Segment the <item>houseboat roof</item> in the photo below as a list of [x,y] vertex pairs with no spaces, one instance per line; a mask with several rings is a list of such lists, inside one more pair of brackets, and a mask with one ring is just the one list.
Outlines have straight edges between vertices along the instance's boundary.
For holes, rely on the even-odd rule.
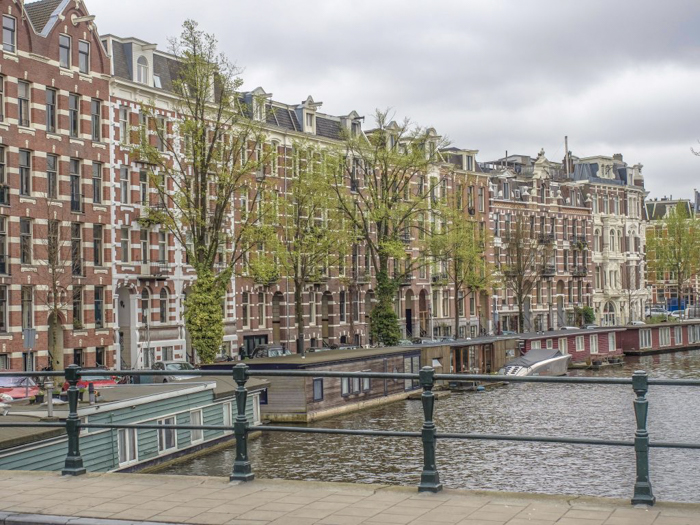
[[[14,447],[28,444],[64,435],[66,428],[17,427],[19,428],[4,428],[0,434],[0,450],[8,449]],[[22,423],[37,423],[42,421],[42,418],[26,415],[8,415],[0,418],[3,423],[17,422]]]
[[405,353],[419,353],[422,346],[428,345],[387,347],[364,349],[341,349],[318,352],[309,352],[304,356],[297,354],[268,358],[246,360],[245,363],[252,368],[272,369],[303,368],[327,365],[338,362],[360,361],[380,357],[384,355],[391,355]]
[[615,327],[604,327],[561,330],[554,330],[552,331],[524,333],[518,335],[519,338],[524,340],[543,339],[554,338],[568,336],[572,336],[592,334],[600,333],[619,332],[625,331],[628,327],[620,326]]
[[474,338],[469,339],[459,340],[447,343],[442,343],[452,347],[456,347],[473,346],[485,344],[489,344],[493,343],[497,341],[518,340],[520,335],[501,335],[499,336],[482,336]]

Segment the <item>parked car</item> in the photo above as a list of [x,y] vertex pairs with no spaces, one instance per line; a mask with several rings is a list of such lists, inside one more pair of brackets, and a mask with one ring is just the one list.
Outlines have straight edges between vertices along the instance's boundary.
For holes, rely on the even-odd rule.
[[257,358],[274,357],[278,357],[286,355],[291,355],[291,352],[285,347],[273,345],[266,344],[262,344],[255,347],[255,348],[249,357],[254,359]]
[[413,344],[413,342],[411,340],[407,339],[402,339],[398,341],[398,346],[412,346]]
[[[152,369],[157,370],[173,371],[174,372],[179,371],[196,370],[188,361],[158,361],[153,364]],[[199,376],[193,375],[160,375],[154,377],[154,382],[159,383],[164,383],[180,381]]]
[[629,324],[633,326],[639,326],[646,325],[646,322],[639,320],[634,320],[636,321],[631,321]]
[[[91,369],[83,369],[81,372],[81,378],[77,385],[78,388],[88,388],[90,383],[92,383],[95,389],[110,387],[117,385],[117,378],[114,376],[91,375],[90,372],[98,371],[102,372],[107,370],[100,368],[95,368]],[[69,383],[65,381],[62,388],[64,391],[69,389]]]
[[501,332],[501,335],[508,336],[512,336],[517,335],[517,332],[509,330],[506,330]]
[[594,324],[590,324],[585,326],[585,329],[594,329],[599,328],[599,325]]
[[645,309],[645,313],[646,317],[659,316],[659,315],[663,316],[667,316],[669,313],[665,308],[657,307],[653,307]]
[[20,377],[0,377],[0,393],[10,397],[13,400],[23,399],[37,395],[40,390],[32,378]]
[[559,328],[562,330],[578,330],[581,328],[574,326],[563,326]]

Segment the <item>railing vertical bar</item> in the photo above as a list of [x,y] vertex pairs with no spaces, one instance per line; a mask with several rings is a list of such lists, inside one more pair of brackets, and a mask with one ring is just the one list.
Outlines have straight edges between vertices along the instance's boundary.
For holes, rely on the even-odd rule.
[[230,480],[248,482],[254,480],[254,475],[252,471],[252,467],[248,457],[247,446],[247,435],[249,428],[249,424],[246,416],[247,396],[247,390],[245,387],[248,377],[248,366],[244,364],[238,364],[233,369],[233,378],[238,386],[235,393],[237,409],[237,415],[234,424],[234,431],[236,442],[236,455]]
[[68,451],[62,475],[78,476],[86,473],[79,447],[80,419],[77,412],[78,406],[78,398],[79,392],[77,384],[81,376],[81,367],[74,365],[70,365],[65,371],[65,377],[69,384],[68,392],[69,412],[66,421],[66,430],[68,438]]
[[422,437],[424,461],[423,470],[421,476],[421,480],[418,488],[419,492],[431,492],[435,493],[442,490],[442,484],[440,483],[439,474],[436,465],[435,453],[436,445],[436,427],[433,420],[434,404],[435,398],[432,390],[434,386],[434,378],[435,370],[430,367],[423,367],[419,374],[421,386],[423,387],[423,392],[421,397],[424,414],[424,421],[422,429]]
[[635,432],[636,480],[634,487],[634,494],[632,500],[632,504],[637,504],[654,505],[656,499],[653,494],[649,474],[649,434],[647,430],[648,402],[646,395],[648,391],[648,377],[646,371],[636,371],[633,376],[633,389],[636,395],[634,402],[634,406],[637,428]]

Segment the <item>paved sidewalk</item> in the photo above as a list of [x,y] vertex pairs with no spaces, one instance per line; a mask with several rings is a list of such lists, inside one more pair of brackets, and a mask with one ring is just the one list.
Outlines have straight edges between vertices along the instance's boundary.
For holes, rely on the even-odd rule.
[[226,524],[341,525],[370,524],[477,525],[700,525],[700,504],[659,504],[652,508],[634,508],[627,501],[584,497],[562,497],[448,490],[435,494],[418,494],[415,488],[406,487],[264,480],[245,484],[232,483],[220,478],[133,474],[91,474],[75,478],[63,477],[55,473],[0,471],[0,524],[30,523],[53,524],[164,523]]

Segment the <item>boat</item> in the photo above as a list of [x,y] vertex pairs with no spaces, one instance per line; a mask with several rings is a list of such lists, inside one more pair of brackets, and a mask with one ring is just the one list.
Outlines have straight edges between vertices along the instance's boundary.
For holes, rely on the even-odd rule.
[[562,376],[567,374],[568,364],[572,356],[563,354],[558,349],[532,349],[524,355],[507,362],[503,368],[499,370],[499,374],[509,376]]

